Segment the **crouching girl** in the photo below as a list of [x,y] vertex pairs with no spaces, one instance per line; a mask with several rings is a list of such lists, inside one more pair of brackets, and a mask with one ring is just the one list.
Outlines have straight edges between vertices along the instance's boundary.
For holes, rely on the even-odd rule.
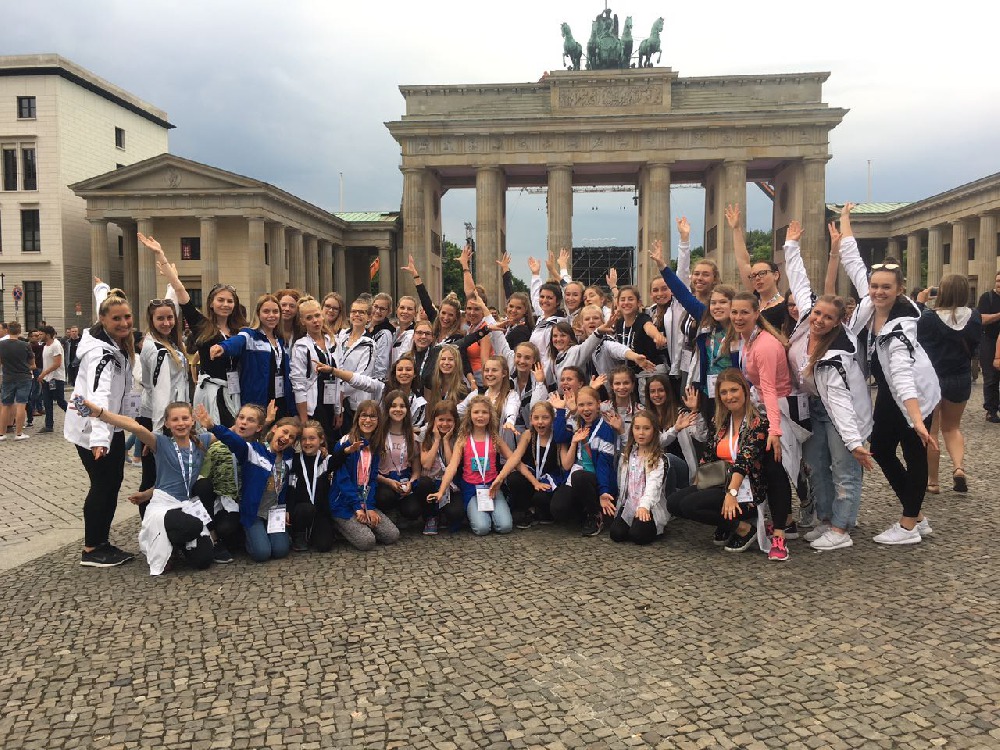
[[602,499],[602,509],[605,514],[615,516],[610,528],[611,539],[616,542],[630,541],[642,545],[651,543],[662,533],[669,519],[664,492],[664,479],[668,470],[666,461],[660,448],[658,429],[654,416],[645,409],[634,414],[627,443],[618,465],[619,498],[616,505],[606,499]]
[[213,545],[206,525],[211,520],[200,501],[191,499],[191,491],[200,471],[211,436],[204,435],[197,439],[191,437],[195,423],[190,404],[183,402],[169,403],[164,412],[164,426],[171,434],[155,434],[133,419],[116,414],[87,401],[81,401],[90,417],[133,433],[156,457],[156,476],[152,497],[143,516],[139,537],[140,550],[147,558],[151,575],[163,574],[174,550],[178,551],[196,569],[205,569],[212,563]]

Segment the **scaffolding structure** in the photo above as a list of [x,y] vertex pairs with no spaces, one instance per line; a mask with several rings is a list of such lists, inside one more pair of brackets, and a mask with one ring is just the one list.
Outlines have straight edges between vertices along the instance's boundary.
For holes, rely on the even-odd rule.
[[572,276],[574,280],[582,282],[586,286],[592,285],[607,286],[606,275],[611,268],[617,269],[619,285],[632,284],[635,276],[635,246],[607,246],[605,247],[574,247],[572,251]]

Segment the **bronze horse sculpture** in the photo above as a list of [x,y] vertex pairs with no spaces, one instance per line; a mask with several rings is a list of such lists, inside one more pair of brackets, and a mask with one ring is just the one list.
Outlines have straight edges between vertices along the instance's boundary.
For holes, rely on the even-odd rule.
[[653,67],[652,56],[654,53],[658,53],[657,64],[659,64],[662,54],[660,42],[660,32],[662,32],[664,27],[664,17],[660,17],[654,22],[650,36],[639,45],[639,56],[638,67]]
[[564,39],[563,64],[565,64],[566,58],[569,57],[571,64],[568,70],[573,70],[577,71],[581,70],[582,45],[573,38],[570,27],[565,21],[561,26],[562,34]]

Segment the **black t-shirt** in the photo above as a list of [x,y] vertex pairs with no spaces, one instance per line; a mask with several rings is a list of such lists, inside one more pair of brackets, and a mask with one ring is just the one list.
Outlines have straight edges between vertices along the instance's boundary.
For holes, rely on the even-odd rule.
[[[978,309],[981,315],[993,314],[1000,313],[1000,296],[995,291],[991,290],[982,295],[979,300]],[[995,342],[1000,334],[1000,322],[995,322],[988,325],[983,325],[983,336],[986,340]]]
[[[220,334],[197,346],[199,358],[199,372],[206,374],[210,377],[226,381],[228,371],[235,371],[239,368],[237,360],[226,355],[212,361],[210,354],[211,347],[222,342],[226,337]],[[188,326],[191,330],[192,341],[198,336],[202,325],[207,322],[205,317],[190,300],[181,305],[181,312]]]
[[773,327],[780,331],[781,330],[788,315],[788,307],[787,302],[783,301],[775,305],[762,311],[761,314]]
[[[32,375],[29,365],[32,355],[32,350],[29,343],[18,338],[11,337],[0,342],[0,362],[2,362],[3,382],[8,383],[16,383],[32,380]],[[42,361],[38,360],[34,365],[39,368]]]
[[[659,361],[656,345],[644,329],[645,324],[653,322],[646,312],[639,312],[632,326],[626,326],[623,318],[615,324],[615,339],[637,353],[645,356],[653,362]],[[635,371],[639,369],[634,363],[629,363]]]

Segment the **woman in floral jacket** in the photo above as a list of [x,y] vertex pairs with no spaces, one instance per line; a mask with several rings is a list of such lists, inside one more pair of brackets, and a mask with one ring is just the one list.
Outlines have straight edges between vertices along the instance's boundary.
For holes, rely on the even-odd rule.
[[727,552],[742,552],[749,548],[757,538],[757,505],[766,500],[762,460],[768,436],[768,422],[766,416],[758,411],[751,402],[749,385],[738,369],[730,367],[719,374],[716,386],[715,437],[709,443],[700,463],[722,460],[726,466],[725,480],[722,485],[700,489],[693,485],[670,495],[667,500],[668,511],[673,516],[716,526],[715,544],[724,545]]

